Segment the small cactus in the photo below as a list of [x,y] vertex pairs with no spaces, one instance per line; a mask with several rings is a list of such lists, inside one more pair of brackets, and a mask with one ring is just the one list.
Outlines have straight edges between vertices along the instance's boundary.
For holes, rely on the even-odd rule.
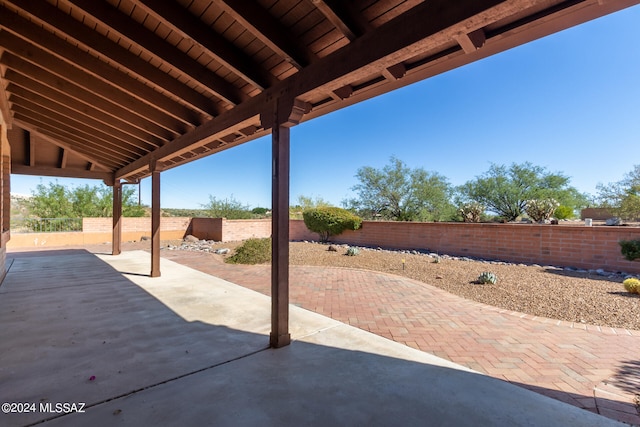
[[349,247],[346,252],[346,255],[349,256],[355,256],[359,254],[359,248],[355,247]]
[[497,282],[497,277],[494,273],[490,272],[482,272],[478,278],[478,282],[481,284],[496,284]]
[[625,280],[624,279],[623,284],[626,290],[631,293],[640,294],[640,280],[635,278],[629,278]]

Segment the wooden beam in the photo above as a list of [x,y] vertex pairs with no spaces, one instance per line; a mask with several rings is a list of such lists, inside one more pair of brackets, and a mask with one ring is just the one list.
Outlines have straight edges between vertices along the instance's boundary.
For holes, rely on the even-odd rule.
[[388,80],[397,80],[405,76],[406,72],[406,67],[403,63],[399,63],[389,67],[385,68],[382,72],[383,76]]
[[333,2],[330,0],[311,0],[316,7],[336,28],[342,34],[351,41],[355,40],[357,38],[358,32],[353,24],[350,23],[347,18],[344,11],[341,10],[340,6],[340,2]]
[[352,95],[353,91],[353,87],[351,85],[347,85],[333,91],[333,92],[339,99],[343,100],[348,98]]
[[[241,97],[224,96],[225,102],[235,105],[248,97],[242,93],[238,93],[233,87],[229,87],[230,83],[213,72],[207,69],[191,57],[174,46],[167,43],[145,27],[132,21],[131,17],[121,12],[107,3],[93,0],[64,0],[68,3],[74,5],[121,36],[142,49],[155,56],[162,61],[206,88],[220,96],[232,92]],[[180,8],[182,13],[186,12]]]
[[[57,31],[99,55],[114,62],[139,78],[162,91],[167,96],[176,97],[208,116],[214,116],[223,111],[212,100],[155,67],[115,42],[105,37],[101,37],[91,28],[81,23],[48,2],[36,2],[29,0],[10,0],[13,5],[29,14],[32,19],[37,19],[39,23]],[[234,90],[226,94],[213,94],[222,99],[229,97],[241,99],[241,96],[238,91]],[[141,90],[147,90],[141,86]],[[189,117],[188,113],[183,117]]]
[[27,132],[28,142],[27,140],[29,147],[29,156],[28,165],[31,167],[36,167],[36,142],[31,134]]
[[297,38],[276,19],[272,17],[268,11],[261,7],[258,3],[244,0],[215,0],[216,4],[237,21],[263,43],[278,55],[283,58],[299,70],[316,59],[315,55],[306,48],[296,42]]
[[[3,76],[5,72],[4,67],[0,67],[0,123],[7,127],[7,129],[11,129],[12,123],[12,116],[6,88],[7,84]],[[0,57],[2,57],[4,50],[0,46]]]
[[117,100],[113,100],[97,97],[90,91],[71,82],[50,73],[46,70],[13,55],[5,53],[0,60],[4,64],[10,68],[6,73],[7,80],[17,83],[21,79],[20,74],[29,76],[29,80],[35,80],[41,84],[46,86],[55,91],[63,94],[67,97],[75,99],[85,105],[91,105],[106,114],[111,115],[130,124],[130,125],[148,133],[162,140],[168,141],[175,137],[175,133],[168,130],[145,118],[132,114],[130,110],[125,108],[118,103]]
[[483,29],[478,29],[468,33],[460,33],[455,36],[454,37],[458,43],[466,53],[470,53],[474,52],[478,49],[483,46],[486,40],[486,36]]
[[152,224],[151,237],[151,277],[160,277],[161,274],[160,269],[160,208],[160,171],[157,169],[155,160],[150,164],[152,187],[152,193],[151,220]]
[[75,178],[90,179],[103,180],[101,181],[112,180],[113,174],[109,172],[90,171],[90,170],[70,168],[63,169],[52,167],[33,167],[16,164],[12,164],[12,168],[11,173],[21,175],[60,177]]
[[65,169],[67,164],[69,150],[66,149],[61,147],[60,150],[60,155],[59,168],[61,169]]
[[112,218],[113,222],[112,227],[112,255],[120,255],[121,251],[122,229],[122,185],[120,180],[115,180],[112,188],[113,194],[113,207]]

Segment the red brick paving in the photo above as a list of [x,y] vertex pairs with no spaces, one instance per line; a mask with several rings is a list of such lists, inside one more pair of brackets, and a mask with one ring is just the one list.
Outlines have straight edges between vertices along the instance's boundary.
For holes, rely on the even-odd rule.
[[[573,405],[624,422],[640,426],[640,414],[634,402],[635,396],[640,395],[640,331],[607,328],[534,317],[500,309],[463,299],[432,286],[414,280],[382,273],[353,269],[301,266],[290,266],[290,303],[420,350],[427,352]],[[213,255],[186,251],[163,251],[162,256],[187,266],[268,295],[270,291],[270,266],[246,266],[222,264]]]

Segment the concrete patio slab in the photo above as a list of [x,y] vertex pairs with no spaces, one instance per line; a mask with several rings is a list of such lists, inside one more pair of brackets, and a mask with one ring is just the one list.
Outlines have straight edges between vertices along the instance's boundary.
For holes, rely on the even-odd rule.
[[[184,425],[486,425],[533,426],[566,425],[605,426],[619,423],[472,371],[453,363],[297,307],[291,307],[292,346],[276,350],[266,348],[268,344],[270,298],[167,260],[162,260],[163,278],[149,279],[149,254],[142,252],[126,252],[116,258],[79,251],[62,252],[15,258],[0,291],[0,402],[34,403],[37,410],[26,414],[0,414],[0,425],[17,426],[46,421],[44,425]],[[85,402],[84,413],[62,415],[48,410],[46,404]]]

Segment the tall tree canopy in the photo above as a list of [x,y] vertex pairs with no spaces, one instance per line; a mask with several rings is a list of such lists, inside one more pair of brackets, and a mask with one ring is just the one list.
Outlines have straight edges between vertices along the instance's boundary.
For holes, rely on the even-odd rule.
[[[39,183],[28,202],[30,213],[38,218],[72,218],[95,217],[107,217],[112,215],[113,197],[112,188],[102,185],[91,186],[87,185],[72,188],[68,188],[61,184],[50,182],[48,186]],[[123,186],[122,196],[123,200],[122,207],[123,216],[137,217],[144,216],[145,210],[143,206],[138,206],[136,189],[127,186]]]
[[402,221],[416,221],[449,220],[454,216],[455,210],[451,202],[452,188],[447,179],[438,173],[426,171],[422,168],[411,169],[401,160],[391,156],[389,164],[380,169],[367,166],[358,169],[356,176],[360,182],[351,189],[357,193],[357,197],[344,202],[345,206],[356,211],[364,218],[373,218],[380,217],[384,219]]
[[473,201],[481,204],[491,211],[510,221],[514,220],[523,214],[527,200],[540,199],[554,199],[562,205],[576,209],[587,205],[587,197],[569,184],[571,179],[560,173],[551,173],[542,167],[527,162],[520,164],[513,163],[509,166],[492,164],[487,172],[457,188],[459,197],[463,201]]
[[628,172],[621,181],[610,183],[606,185],[598,184],[597,188],[598,192],[597,199],[600,206],[610,209],[617,215],[624,219],[640,219],[640,165],[635,165],[632,171]]

